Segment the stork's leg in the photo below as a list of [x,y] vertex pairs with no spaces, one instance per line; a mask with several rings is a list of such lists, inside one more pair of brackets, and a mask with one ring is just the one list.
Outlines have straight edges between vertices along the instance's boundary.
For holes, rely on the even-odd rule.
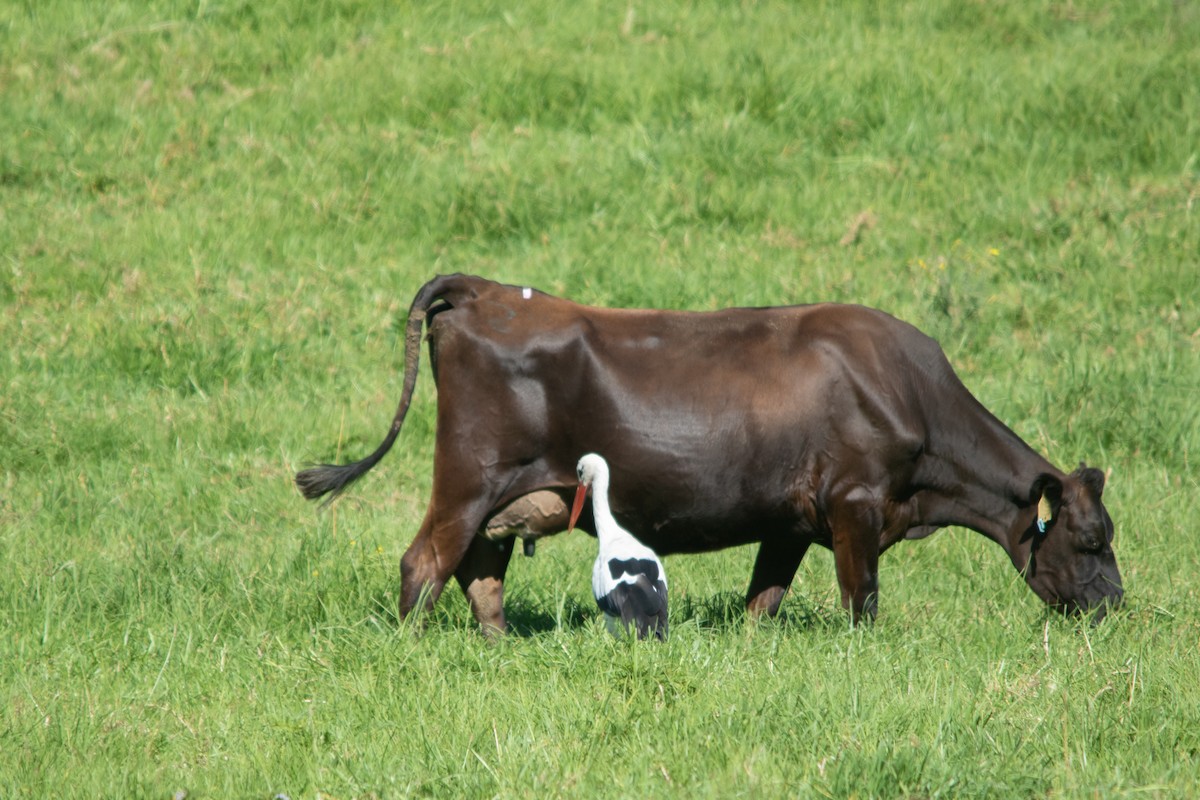
[[475,535],[454,575],[468,600],[473,614],[484,634],[489,637],[505,633],[507,629],[503,606],[503,581],[516,539],[512,537],[496,541]]
[[777,537],[763,541],[758,552],[747,593],[747,610],[753,620],[765,613],[772,618],[777,614],[782,600],[794,577],[799,565],[809,546],[808,540],[795,537]]
[[882,528],[882,515],[877,505],[869,501],[856,502],[848,501],[829,515],[836,571],[841,591],[843,607],[850,611],[852,624],[856,625],[864,618],[873,622],[877,612],[878,580],[878,561],[880,549],[880,532]]

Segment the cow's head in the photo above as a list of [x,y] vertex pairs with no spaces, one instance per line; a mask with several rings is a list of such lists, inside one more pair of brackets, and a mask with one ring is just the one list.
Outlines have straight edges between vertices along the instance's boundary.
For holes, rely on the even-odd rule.
[[1122,581],[1112,549],[1113,523],[1102,501],[1105,474],[1081,463],[1079,468],[1062,479],[1044,473],[1035,481],[1031,495],[1035,510],[1028,527],[1021,532],[1020,552],[1028,555],[1024,570],[1025,579],[1034,592],[1047,603],[1066,614],[1094,613],[1094,622],[1102,619],[1109,609],[1118,605],[1123,597]]

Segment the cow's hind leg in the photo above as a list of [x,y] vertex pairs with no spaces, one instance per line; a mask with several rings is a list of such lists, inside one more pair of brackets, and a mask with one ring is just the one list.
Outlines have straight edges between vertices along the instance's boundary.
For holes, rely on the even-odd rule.
[[499,510],[492,512],[469,547],[455,575],[484,634],[490,636],[507,631],[503,605],[503,580],[518,536],[529,544],[541,537],[560,532],[568,526],[569,512],[566,503],[558,493],[541,489],[519,497]]
[[781,603],[809,546],[809,540],[793,536],[782,536],[763,540],[756,558],[746,598],[748,613],[752,619],[760,618],[764,613],[772,618],[777,614]]
[[473,614],[484,634],[488,636],[505,633],[507,628],[503,607],[503,581],[515,541],[513,537],[496,541],[475,535],[454,574],[468,600]]
[[482,523],[487,503],[478,501],[450,504],[439,502],[437,491],[418,533],[401,559],[401,594],[399,604],[399,615],[404,620],[413,610],[430,611],[436,602],[450,577],[458,570]]

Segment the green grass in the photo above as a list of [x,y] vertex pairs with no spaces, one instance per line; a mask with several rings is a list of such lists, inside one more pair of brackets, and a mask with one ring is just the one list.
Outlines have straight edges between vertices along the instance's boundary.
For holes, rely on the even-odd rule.
[[[1200,781],[1200,614],[1196,590],[1200,367],[1200,10],[1195,3],[876,2],[611,5],[605,3],[139,2],[9,2],[0,15],[0,797],[17,797],[361,797],[664,796],[685,797],[1191,797]],[[672,638],[664,647],[632,646],[604,634],[588,592],[593,542],[580,534],[553,538],[510,568],[506,605],[516,634],[493,646],[476,635],[462,594],[450,587],[421,637],[395,619],[399,558],[417,528],[430,488],[434,393],[427,369],[402,437],[388,459],[329,512],[317,513],[290,484],[304,462],[364,455],[382,437],[399,393],[404,311],[423,280],[467,270],[596,304],[693,308],[835,300],[880,306],[938,337],[971,390],[1033,445],[1065,469],[1082,459],[1112,471],[1107,492],[1128,606],[1094,630],[1048,614],[992,544],[963,529],[897,548],[882,559],[880,623],[849,631],[827,552],[808,555],[778,622],[750,626],[740,610],[752,550],[670,558]]]

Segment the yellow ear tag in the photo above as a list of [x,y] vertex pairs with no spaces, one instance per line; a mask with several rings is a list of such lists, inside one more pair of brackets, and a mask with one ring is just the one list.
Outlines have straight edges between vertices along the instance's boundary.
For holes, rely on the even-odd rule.
[[1039,501],[1037,512],[1037,525],[1039,532],[1045,534],[1047,525],[1052,519],[1052,509],[1049,501],[1044,494]]

